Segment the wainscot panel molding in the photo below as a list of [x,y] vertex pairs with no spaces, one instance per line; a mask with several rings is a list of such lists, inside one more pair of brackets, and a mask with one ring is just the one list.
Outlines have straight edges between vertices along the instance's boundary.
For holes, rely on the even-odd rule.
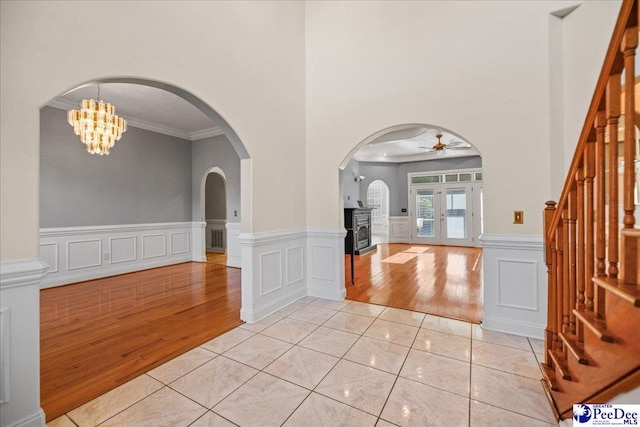
[[309,254],[307,262],[308,282],[308,295],[321,298],[340,301],[346,297],[346,293],[344,273],[344,239],[346,235],[346,229],[318,229],[312,228],[307,230],[307,253]]
[[239,239],[241,232],[241,223],[227,222],[225,226],[227,231],[226,235],[227,241],[226,253],[227,255],[227,267],[233,267],[240,268],[242,265],[242,259],[241,261],[242,252],[240,246]]
[[242,270],[242,306],[240,314],[241,319],[249,323],[254,323],[277,311],[291,303],[307,295],[307,284],[305,267],[307,233],[305,229],[250,234],[244,233],[239,235],[238,242],[241,250]]
[[40,407],[39,384],[40,369],[39,354],[39,295],[41,282],[48,269],[48,264],[39,258],[13,261],[0,262],[0,425],[10,427],[41,427],[45,425],[45,415]]
[[410,235],[409,230],[410,221],[408,216],[401,216],[393,217],[389,216],[389,243],[410,243]]
[[479,238],[483,249],[484,289],[484,311],[482,327],[490,330],[543,339],[547,318],[547,300],[546,267],[544,260],[544,248],[542,236],[514,235],[494,235],[484,234]]
[[51,228],[40,230],[40,255],[51,267],[40,286],[44,288],[115,275],[184,262],[193,261],[205,262],[204,242],[200,236],[204,234],[205,222],[177,222],[167,223]]

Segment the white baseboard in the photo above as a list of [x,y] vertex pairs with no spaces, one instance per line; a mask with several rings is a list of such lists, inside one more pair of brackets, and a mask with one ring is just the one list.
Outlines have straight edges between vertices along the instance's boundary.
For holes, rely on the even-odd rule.
[[50,266],[49,272],[41,284],[43,288],[61,285],[179,263],[191,261],[207,262],[204,247],[204,222],[182,222],[174,223],[139,224],[104,226],[54,228],[40,229],[40,255]]
[[542,237],[522,235],[485,235],[479,238],[483,248],[484,294],[484,304],[483,327],[492,330],[543,339],[547,320],[547,278]]
[[[35,413],[28,416],[14,423],[6,426],[9,427],[45,427],[45,414],[43,410],[39,408]],[[4,427],[6,424],[0,424]]]

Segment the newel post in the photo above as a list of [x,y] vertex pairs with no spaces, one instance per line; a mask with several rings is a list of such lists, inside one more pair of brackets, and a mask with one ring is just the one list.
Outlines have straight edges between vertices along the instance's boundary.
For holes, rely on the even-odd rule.
[[558,331],[556,326],[557,316],[556,310],[557,286],[555,275],[556,275],[556,266],[554,266],[555,256],[555,246],[554,248],[555,239],[552,235],[550,238],[550,231],[552,227],[553,218],[556,212],[556,207],[557,203],[554,201],[547,201],[544,212],[545,248],[545,262],[547,266],[548,280],[548,303],[547,326],[545,330],[545,364],[552,368],[552,361],[549,355],[549,350],[555,350],[554,346],[556,345]]

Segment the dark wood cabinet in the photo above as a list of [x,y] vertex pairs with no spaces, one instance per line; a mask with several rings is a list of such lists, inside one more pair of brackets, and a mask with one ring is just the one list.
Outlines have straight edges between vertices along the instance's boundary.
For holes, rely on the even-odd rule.
[[371,212],[373,208],[344,208],[344,223],[347,230],[347,234],[345,238],[345,253],[350,254],[355,241],[355,247],[354,254],[360,255],[376,249],[376,245],[372,244],[371,229]]

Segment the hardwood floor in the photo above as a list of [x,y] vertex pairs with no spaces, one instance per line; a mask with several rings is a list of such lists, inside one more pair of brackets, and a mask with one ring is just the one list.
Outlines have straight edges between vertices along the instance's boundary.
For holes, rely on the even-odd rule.
[[209,251],[207,251],[206,254],[207,262],[209,262],[226,266],[227,260],[227,258],[226,253],[221,253]]
[[240,281],[241,270],[210,263],[186,263],[54,288],[41,290],[41,404],[46,414],[47,420],[51,420],[90,400],[183,353],[241,324],[239,313],[241,304]]
[[[41,404],[46,413],[47,420],[51,420],[165,362],[241,324],[239,313],[241,302],[240,284],[241,270],[218,264],[221,258],[217,253],[206,263],[186,263],[49,289],[41,290]],[[394,244],[380,244],[376,252],[356,257],[356,286],[351,286],[349,256],[345,261],[348,299],[408,309],[479,323],[482,310],[481,297],[481,250],[472,248],[431,247]]]
[[377,250],[361,256],[354,256],[355,274],[355,285],[351,285],[350,256],[345,256],[345,280],[348,299],[417,311],[477,323],[481,322],[482,308],[482,250],[477,248],[396,244],[379,244]]

